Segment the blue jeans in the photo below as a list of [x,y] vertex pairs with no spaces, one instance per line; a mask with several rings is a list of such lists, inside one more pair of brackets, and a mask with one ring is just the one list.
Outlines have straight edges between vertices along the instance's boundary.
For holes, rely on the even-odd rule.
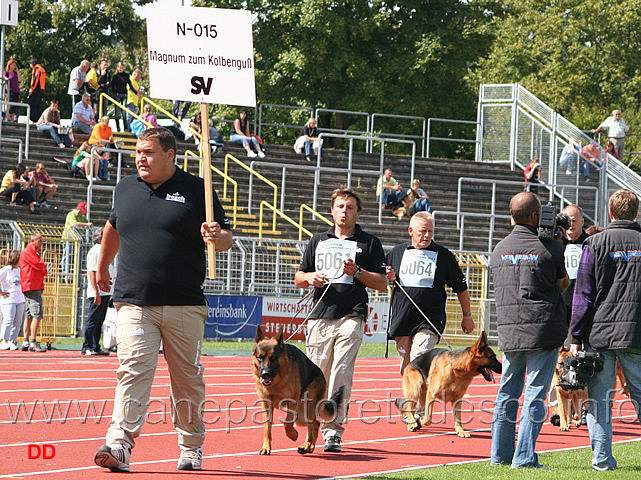
[[593,455],[592,466],[598,470],[611,470],[616,469],[617,463],[612,453],[612,403],[614,392],[613,388],[616,358],[618,358],[624,372],[633,404],[639,416],[639,401],[641,401],[641,371],[639,367],[641,363],[641,350],[621,349],[618,350],[607,350],[599,352],[604,356],[605,361],[603,370],[594,374],[588,381],[589,409],[587,416],[587,420]]
[[[387,189],[383,189],[381,194],[382,196],[382,203],[387,206],[393,205],[399,202],[404,197],[405,193],[404,190],[394,191]],[[376,200],[381,204],[381,196],[377,194]]]
[[[313,145],[314,142],[309,140],[305,140],[304,145],[305,157],[309,157],[312,155]],[[319,144],[319,148],[318,146],[320,156],[322,157],[322,149]]]
[[56,127],[50,125],[46,125],[44,124],[37,127],[37,131],[46,132],[53,138],[57,145],[64,144],[68,148],[72,146],[72,142],[66,134],[59,135]]
[[410,208],[410,214],[412,215],[417,212],[423,211],[427,212],[431,212],[431,203],[429,198],[425,198],[427,199],[418,199],[414,201]]
[[78,130],[87,135],[91,135],[93,128],[91,125],[78,121],[74,123],[72,123],[73,128]]
[[[99,170],[97,173],[97,175],[100,179],[105,180],[109,180],[110,178],[109,171],[108,173],[109,161],[107,160],[99,160]],[[94,172],[95,176],[96,172]]]
[[564,168],[568,171],[573,172],[575,168],[576,164],[576,159],[577,159],[576,155],[562,155],[560,160],[559,162],[561,167]]
[[[542,426],[547,417],[546,398],[554,372],[558,353],[558,349],[507,352],[503,355],[501,384],[498,391],[491,430],[492,434],[491,464],[511,464],[512,468],[523,467],[539,467],[538,457],[535,451],[535,443]],[[515,435],[519,398],[523,389],[527,369],[527,379],[517,442],[515,447]]]
[[233,133],[229,139],[234,142],[241,143],[243,147],[249,146],[250,140],[255,150],[259,151],[261,150],[260,145],[255,137],[248,137],[241,135]]
[[[131,131],[130,126],[130,124],[136,119],[131,114],[127,112],[125,118],[125,130],[127,131]],[[126,105],[126,107],[133,112],[138,113],[138,109],[136,105],[132,103],[130,103]]]

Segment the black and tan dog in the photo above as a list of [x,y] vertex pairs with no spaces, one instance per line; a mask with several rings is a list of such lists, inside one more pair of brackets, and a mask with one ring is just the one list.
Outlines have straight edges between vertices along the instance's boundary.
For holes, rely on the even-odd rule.
[[[409,431],[416,431],[423,425],[427,426],[431,425],[432,410],[434,402],[438,400],[451,403],[455,424],[455,430],[459,437],[467,437],[471,435],[463,429],[461,422],[460,400],[465,394],[469,385],[477,374],[482,374],[486,380],[493,381],[492,371],[500,374],[503,366],[497,359],[495,353],[489,345],[484,330],[477,341],[473,346],[451,352],[445,349],[434,349],[419,356],[411,362],[404,370],[402,382],[404,397],[396,400],[396,404],[403,415],[407,417]],[[425,415],[420,420],[415,417],[416,408],[425,409]]]
[[396,216],[399,221],[402,220],[403,216],[406,215],[411,218],[410,210],[413,203],[418,197],[416,190],[410,189],[400,202],[400,206],[399,206],[393,210],[393,215]]
[[260,455],[269,455],[271,451],[271,432],[273,421],[273,411],[275,407],[287,413],[284,423],[286,434],[291,440],[296,441],[299,435],[293,424],[307,427],[307,435],[305,441],[297,450],[300,454],[312,453],[315,447],[320,425],[317,415],[324,421],[330,421],[335,418],[337,407],[343,399],[343,387],[336,390],[330,399],[327,399],[327,383],[322,371],[295,346],[283,342],[283,331],[276,337],[266,338],[261,329],[258,325],[256,336],[256,343],[253,350],[253,372],[256,379],[256,391],[262,406],[264,426],[263,445],[259,452]]

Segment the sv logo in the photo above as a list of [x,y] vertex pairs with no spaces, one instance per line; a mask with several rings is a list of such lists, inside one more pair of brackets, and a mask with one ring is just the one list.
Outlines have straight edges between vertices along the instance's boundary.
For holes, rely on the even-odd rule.
[[209,95],[212,86],[213,78],[209,78],[205,81],[204,77],[196,76],[191,77],[191,83],[192,87],[191,92],[193,94],[197,94],[204,93],[205,95]]

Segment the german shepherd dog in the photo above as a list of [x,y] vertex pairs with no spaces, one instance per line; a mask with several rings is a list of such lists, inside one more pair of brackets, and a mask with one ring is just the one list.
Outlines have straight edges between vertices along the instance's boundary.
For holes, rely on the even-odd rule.
[[[461,422],[460,400],[465,394],[474,377],[480,373],[488,381],[493,381],[493,376],[491,372],[501,373],[502,365],[497,359],[495,353],[488,343],[486,334],[484,330],[477,341],[473,346],[451,352],[445,349],[434,349],[419,356],[411,362],[404,370],[402,383],[404,398],[396,399],[396,404],[403,415],[407,416],[408,425],[408,431],[417,431],[422,425],[429,426],[431,423],[433,404],[439,398],[445,403],[451,402],[455,424],[455,430],[459,437],[471,437],[463,428]],[[425,415],[420,419],[415,417],[416,408],[425,409]]]
[[[582,425],[581,413],[584,403],[587,399],[587,387],[579,390],[567,391],[562,388],[559,384],[560,380],[560,375],[564,368],[565,358],[570,355],[569,351],[562,346],[559,350],[559,353],[553,379],[553,384],[555,387],[557,395],[558,406],[551,418],[551,424],[558,426],[560,431],[568,431],[572,422],[577,428]],[[555,412],[558,417],[558,421],[555,417]]]
[[332,421],[336,414],[337,408],[343,398],[344,386],[337,389],[329,400],[327,397],[327,382],[321,370],[300,350],[292,345],[284,343],[282,330],[277,337],[266,338],[258,325],[253,352],[253,373],[256,380],[256,391],[262,407],[264,424],[263,445],[259,452],[260,455],[269,455],[271,451],[273,412],[274,406],[287,414],[284,424],[286,435],[293,441],[297,441],[298,433],[293,424],[307,427],[307,435],[305,441],[297,450],[300,454],[312,453],[315,447],[320,425],[317,415],[324,421]]
[[393,215],[396,216],[399,221],[401,221],[404,215],[407,214],[407,216],[411,218],[410,209],[413,203],[418,197],[416,190],[410,189],[405,196],[401,199],[401,206],[393,210]]

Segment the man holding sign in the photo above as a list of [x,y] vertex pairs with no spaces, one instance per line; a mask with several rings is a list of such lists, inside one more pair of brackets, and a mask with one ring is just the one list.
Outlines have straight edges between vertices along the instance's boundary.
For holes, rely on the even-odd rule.
[[[471,333],[474,329],[467,283],[454,255],[446,248],[433,242],[433,221],[432,214],[427,212],[418,212],[411,218],[408,232],[411,240],[395,247],[386,256],[386,276],[389,281],[397,281],[402,288],[396,287],[392,290],[389,338],[394,339],[401,359],[401,374],[408,363],[420,355],[432,349],[438,342],[446,324],[446,306],[447,296],[444,285],[450,286],[457,295],[463,314],[461,326],[464,333]],[[419,312],[414,304],[420,308],[423,314]]]
[[315,287],[314,297],[315,305],[310,317],[306,342],[307,355],[322,371],[328,381],[328,392],[335,392],[341,385],[345,387],[343,402],[338,407],[336,419],[332,422],[323,424],[321,430],[325,443],[324,452],[340,452],[347,404],[351,394],[354,367],[359,348],[362,342],[365,322],[368,314],[368,298],[366,286],[383,292],[386,288],[384,251],[378,238],[362,230],[357,223],[363,206],[360,198],[352,189],[338,188],[332,193],[331,212],[335,225],[323,233],[314,235],[307,246],[299,270],[295,276],[295,285],[300,288]]
[[111,281],[107,268],[119,251],[120,259],[113,297],[118,313],[118,331],[117,340],[119,365],[112,421],[106,437],[106,444],[99,448],[94,462],[113,471],[128,471],[131,451],[145,421],[161,340],[170,375],[172,417],[181,451],[177,469],[182,470],[200,470],[205,432],[201,408],[205,399],[205,385],[202,367],[199,362],[208,308],[202,289],[206,271],[204,242],[214,241],[217,251],[228,250],[232,244],[232,233],[223,209],[215,193],[213,197],[214,221],[206,223],[204,181],[181,170],[175,166],[176,145],[174,135],[166,128],[151,128],[140,134],[136,146],[136,166],[139,174],[126,177],[117,185],[112,213],[105,225],[96,275],[100,290],[109,291]]

